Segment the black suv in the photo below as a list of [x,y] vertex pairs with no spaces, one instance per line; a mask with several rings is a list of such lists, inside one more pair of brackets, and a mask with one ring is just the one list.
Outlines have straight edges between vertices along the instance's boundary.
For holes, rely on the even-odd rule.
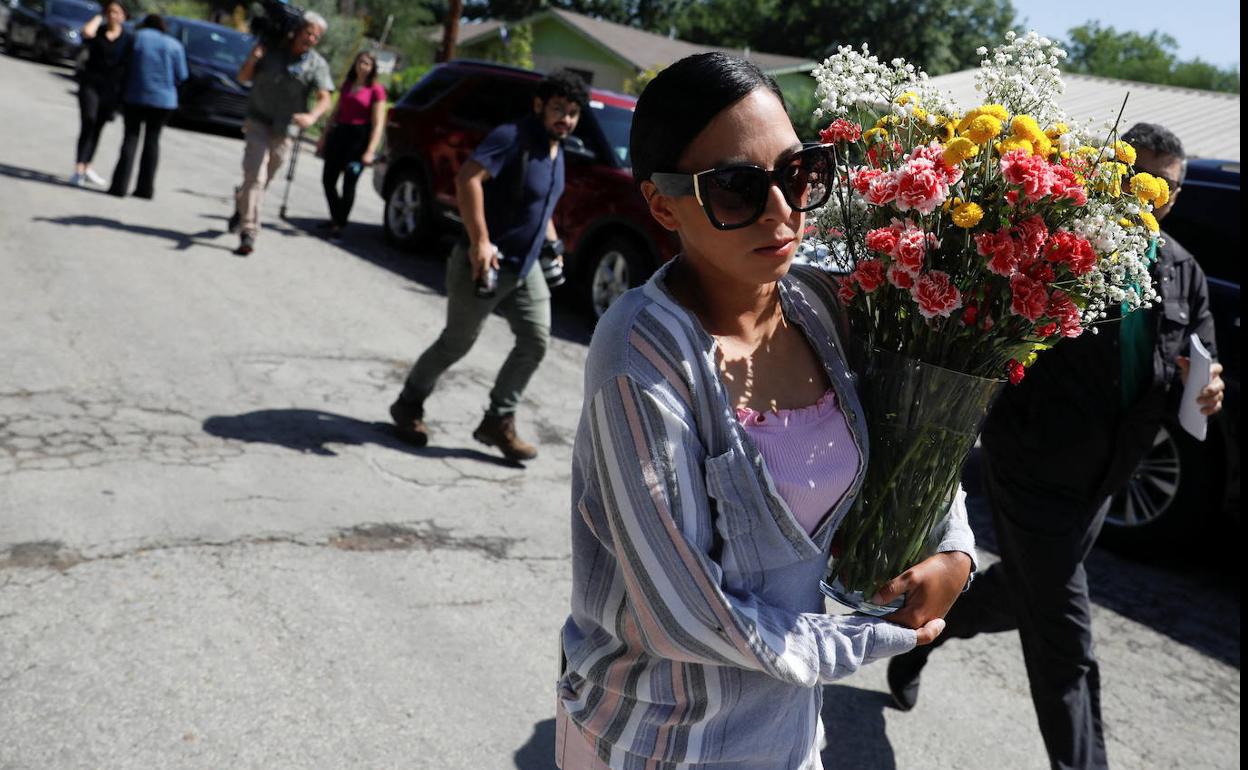
[[[434,68],[388,111],[384,151],[374,166],[374,188],[385,200],[384,233],[393,244],[410,249],[429,248],[434,227],[442,222],[459,223],[454,184],[457,171],[490,129],[530,114],[540,73],[482,62],[454,61]],[[599,316],[618,295],[645,281],[659,264],[677,253],[677,240],[654,222],[632,178],[629,160],[629,133],[636,98],[592,88],[589,108],[584,111],[573,137],[565,141],[566,187],[554,214],[555,225],[567,248],[566,266],[575,298]]]
[[1240,411],[1240,162],[1198,159],[1190,162],[1179,199],[1164,223],[1164,231],[1194,255],[1207,275],[1219,355],[1226,387],[1223,412],[1210,420],[1206,441],[1198,443],[1173,421],[1162,427],[1150,452],[1123,490],[1115,498],[1101,539],[1109,545],[1143,553],[1174,545],[1177,537],[1210,529],[1212,536],[1238,538],[1240,479],[1239,429]]

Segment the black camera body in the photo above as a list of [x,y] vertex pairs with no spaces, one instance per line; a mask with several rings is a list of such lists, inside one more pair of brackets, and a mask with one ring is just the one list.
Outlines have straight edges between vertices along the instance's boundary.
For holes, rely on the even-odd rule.
[[291,38],[304,27],[304,9],[294,6],[286,0],[259,0],[260,13],[253,14],[250,25],[251,32],[267,51],[288,45]]

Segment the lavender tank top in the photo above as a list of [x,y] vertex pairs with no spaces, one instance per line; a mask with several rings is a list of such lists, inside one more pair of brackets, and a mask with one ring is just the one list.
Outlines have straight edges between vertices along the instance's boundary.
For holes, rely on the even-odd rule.
[[859,453],[833,390],[828,390],[815,404],[797,409],[758,412],[748,408],[737,408],[737,417],[760,451],[777,491],[808,534],[813,534],[828,511],[832,509],[851,485],[859,462]]

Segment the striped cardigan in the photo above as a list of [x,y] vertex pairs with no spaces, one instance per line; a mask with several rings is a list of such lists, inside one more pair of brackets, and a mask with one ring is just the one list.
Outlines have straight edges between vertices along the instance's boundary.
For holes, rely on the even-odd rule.
[[[811,536],[804,531],[775,490],[761,455],[737,420],[717,371],[714,341],[664,287],[670,262],[641,287],[622,296],[597,325],[586,364],[584,406],[575,443],[572,491],[572,611],[560,635],[565,664],[558,685],[559,704],[608,766],[621,770],[778,770],[819,768],[821,684],[849,675],[865,663],[912,649],[915,631],[873,618],[825,614],[818,583],[824,573],[834,533],[860,487],[868,455],[864,418],[837,340],[835,286],[824,272],[797,265],[778,283],[784,316],[803,330],[822,361],[861,452],[853,484]],[[933,537],[933,550],[974,553],[973,537],[966,522],[963,494]]]

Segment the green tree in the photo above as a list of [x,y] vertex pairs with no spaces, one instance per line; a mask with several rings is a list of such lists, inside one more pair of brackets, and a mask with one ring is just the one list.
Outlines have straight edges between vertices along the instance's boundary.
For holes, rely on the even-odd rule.
[[902,57],[934,75],[974,66],[980,61],[974,49],[1000,39],[1014,26],[1015,12],[1010,0],[808,0],[799,4],[785,0],[685,0],[674,16],[678,36],[691,42],[751,49],[800,57],[822,59],[841,45],[859,46],[866,41],[874,54],[884,59]]
[[1155,30],[1146,34],[1130,31],[1120,31],[1093,21],[1067,31],[1069,39],[1066,45],[1069,54],[1067,67],[1069,71],[1105,77],[1201,89],[1239,93],[1239,73],[1237,68],[1220,68],[1198,58],[1186,61],[1177,59],[1178,43],[1172,36]]

